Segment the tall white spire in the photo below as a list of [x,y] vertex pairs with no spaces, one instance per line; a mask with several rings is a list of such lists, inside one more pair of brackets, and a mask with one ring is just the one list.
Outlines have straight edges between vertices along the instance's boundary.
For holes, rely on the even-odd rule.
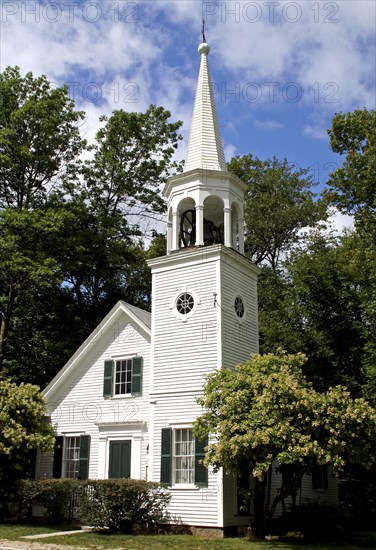
[[187,247],[220,245],[237,250],[244,255],[244,195],[247,187],[238,177],[227,171],[216,111],[213,91],[209,71],[207,58],[210,48],[204,40],[198,49],[201,56],[201,62],[185,166],[183,172],[170,177],[165,185],[164,193],[168,201],[167,230],[167,253],[169,254]]
[[206,42],[199,45],[198,51],[201,56],[201,61],[195,100],[184,172],[199,168],[209,170],[226,171],[226,164],[216,111],[213,91],[208,63],[208,56],[210,49]]

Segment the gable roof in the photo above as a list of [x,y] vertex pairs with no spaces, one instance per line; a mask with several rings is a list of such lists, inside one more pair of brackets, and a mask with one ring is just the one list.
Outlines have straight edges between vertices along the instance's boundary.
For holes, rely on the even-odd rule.
[[111,326],[117,316],[124,313],[146,333],[149,338],[151,337],[151,313],[120,300],[115,305],[88,337],[72,356],[42,392],[47,399],[60,387],[67,377],[72,371],[78,362],[92,349],[91,346],[101,333]]
[[150,330],[151,328],[151,313],[145,310],[143,310],[137,307],[123,301],[120,301],[121,304],[131,312],[138,318],[140,322],[144,323]]

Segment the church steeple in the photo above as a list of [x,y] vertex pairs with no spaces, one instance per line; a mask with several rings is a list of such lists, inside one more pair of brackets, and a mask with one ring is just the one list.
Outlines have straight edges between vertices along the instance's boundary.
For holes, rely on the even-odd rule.
[[205,42],[199,45],[198,51],[201,56],[201,61],[193,113],[188,146],[184,170],[184,172],[197,168],[226,171],[226,164],[220,132],[208,62],[208,56],[210,49],[207,43]]
[[209,45],[204,41],[198,48],[201,58],[200,68],[185,166],[183,172],[170,178],[165,186],[164,193],[168,200],[167,237],[167,254],[188,247],[219,245],[235,249],[244,255],[244,223],[243,219],[245,184],[236,176],[227,171],[222,142],[220,133],[208,63]]

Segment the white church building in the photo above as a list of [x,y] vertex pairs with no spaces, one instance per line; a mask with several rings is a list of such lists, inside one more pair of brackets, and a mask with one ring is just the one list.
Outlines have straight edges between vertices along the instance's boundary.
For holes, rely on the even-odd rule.
[[[184,172],[169,178],[164,190],[168,203],[167,226],[167,255],[148,261],[152,272],[152,313],[119,301],[45,389],[47,408],[57,439],[56,453],[38,455],[36,477],[70,477],[98,479],[126,477],[166,483],[171,493],[170,512],[178,521],[190,526],[216,529],[220,531],[249,524],[249,516],[242,514],[238,507],[237,480],[220,470],[216,473],[202,465],[205,443],[196,441],[192,433],[192,424],[202,411],[196,400],[201,394],[206,375],[217,369],[226,368],[247,360],[251,353],[258,351],[257,290],[258,269],[244,255],[244,232],[243,211],[246,186],[240,179],[227,171],[208,66],[209,45],[202,43],[199,47],[201,62]],[[325,500],[336,500],[336,486],[328,488],[323,486],[313,489],[307,486],[310,496],[325,492]]]

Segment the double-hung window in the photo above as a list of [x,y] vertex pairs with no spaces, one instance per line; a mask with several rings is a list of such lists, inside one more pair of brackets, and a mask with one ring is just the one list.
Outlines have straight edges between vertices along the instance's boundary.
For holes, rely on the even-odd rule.
[[107,398],[112,396],[131,395],[141,395],[142,391],[142,366],[143,362],[141,356],[137,356],[133,357],[113,360],[105,360],[104,365],[103,396]]
[[88,479],[90,447],[90,436],[85,434],[81,435],[75,435],[62,436],[57,436],[55,444],[53,460],[53,477],[58,478],[65,477],[63,478]]
[[192,429],[176,429],[174,432],[173,472],[173,477],[175,484],[194,484],[194,479],[195,454],[194,451],[195,443],[192,431]]
[[207,468],[203,464],[203,460],[205,456],[205,449],[207,441],[201,441],[194,437],[192,428],[163,428],[161,434],[161,482],[178,488],[179,486],[196,485],[207,486],[208,478]]
[[68,478],[78,478],[79,467],[80,449],[80,436],[74,436],[72,437],[66,437],[64,443],[63,475],[63,477]]

